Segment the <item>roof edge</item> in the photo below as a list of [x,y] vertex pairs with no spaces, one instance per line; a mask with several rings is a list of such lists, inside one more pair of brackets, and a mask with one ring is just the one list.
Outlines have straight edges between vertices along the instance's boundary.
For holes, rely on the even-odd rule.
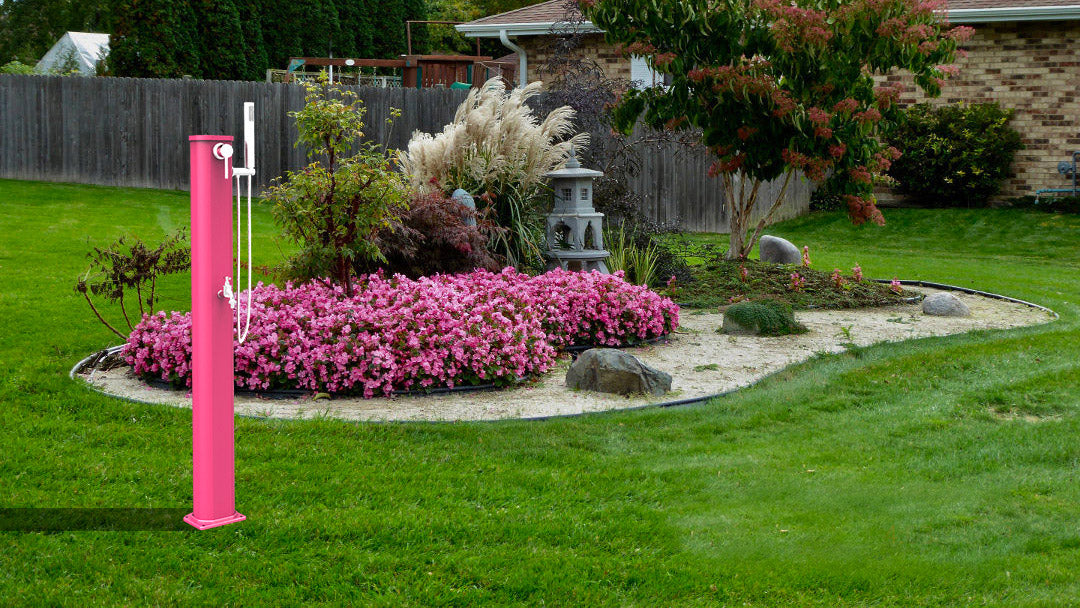
[[1009,7],[999,8],[973,9],[952,9],[948,11],[949,22],[961,24],[970,23],[1063,20],[1073,20],[1080,19],[1080,5],[1062,6]]
[[[1080,4],[1063,6],[1011,7],[978,9],[953,9],[948,12],[950,22],[959,24],[1001,22],[1065,20],[1080,20]],[[565,22],[526,22],[524,23],[486,24],[467,23],[454,26],[456,31],[468,37],[487,37],[498,38],[501,31],[505,30],[509,36],[551,35],[556,26],[569,25]],[[602,33],[602,30],[588,20],[577,25],[580,33]]]
[[[570,26],[569,22],[557,22],[510,23],[506,24],[472,24],[468,23],[455,26],[455,30],[468,37],[489,37],[498,38],[501,31],[505,30],[508,36],[548,35],[554,33],[555,26]],[[602,30],[589,21],[585,21],[575,26],[578,33],[601,33]]]

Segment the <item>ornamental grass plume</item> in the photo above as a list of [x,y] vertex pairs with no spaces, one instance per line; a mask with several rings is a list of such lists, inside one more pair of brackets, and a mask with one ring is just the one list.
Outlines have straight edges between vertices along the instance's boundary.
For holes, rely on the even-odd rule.
[[540,93],[542,82],[535,82],[508,92],[502,78],[493,78],[480,87],[472,89],[457,111],[452,122],[435,135],[416,131],[399,158],[400,166],[416,188],[423,189],[436,182],[449,190],[462,188],[475,194],[491,193],[497,196],[504,194],[511,188],[524,192],[532,192],[539,188],[545,174],[564,166],[572,147],[581,148],[588,144],[588,134],[574,134],[574,110],[568,106],[557,108],[540,122],[526,102]]

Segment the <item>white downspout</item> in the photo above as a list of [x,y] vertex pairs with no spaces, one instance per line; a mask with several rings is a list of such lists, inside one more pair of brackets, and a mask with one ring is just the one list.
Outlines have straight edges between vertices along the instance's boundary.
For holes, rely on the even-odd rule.
[[527,55],[524,49],[510,41],[506,30],[502,29],[499,33],[500,42],[506,47],[517,54],[519,59],[519,86],[523,88],[528,85],[527,64]]

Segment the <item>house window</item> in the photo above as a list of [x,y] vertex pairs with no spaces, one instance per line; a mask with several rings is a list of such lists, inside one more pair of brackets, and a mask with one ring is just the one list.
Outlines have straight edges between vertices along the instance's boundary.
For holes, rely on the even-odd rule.
[[571,188],[562,188],[562,197],[563,201],[568,203],[572,201],[573,192]]
[[634,87],[639,89],[666,84],[664,75],[651,69],[645,57],[641,56],[631,56],[631,79]]
[[581,199],[584,203],[585,202],[589,201],[589,188],[587,187],[582,187],[581,190]]

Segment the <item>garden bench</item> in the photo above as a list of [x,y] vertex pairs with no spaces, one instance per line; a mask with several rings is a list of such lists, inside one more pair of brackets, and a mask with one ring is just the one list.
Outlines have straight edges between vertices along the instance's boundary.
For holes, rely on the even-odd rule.
[[1058,172],[1072,181],[1072,188],[1050,188],[1037,190],[1035,193],[1035,201],[1037,204],[1041,195],[1048,194],[1068,194],[1071,196],[1077,196],[1078,191],[1077,176],[1077,161],[1080,156],[1080,151],[1073,151],[1071,161],[1059,161],[1057,168]]

